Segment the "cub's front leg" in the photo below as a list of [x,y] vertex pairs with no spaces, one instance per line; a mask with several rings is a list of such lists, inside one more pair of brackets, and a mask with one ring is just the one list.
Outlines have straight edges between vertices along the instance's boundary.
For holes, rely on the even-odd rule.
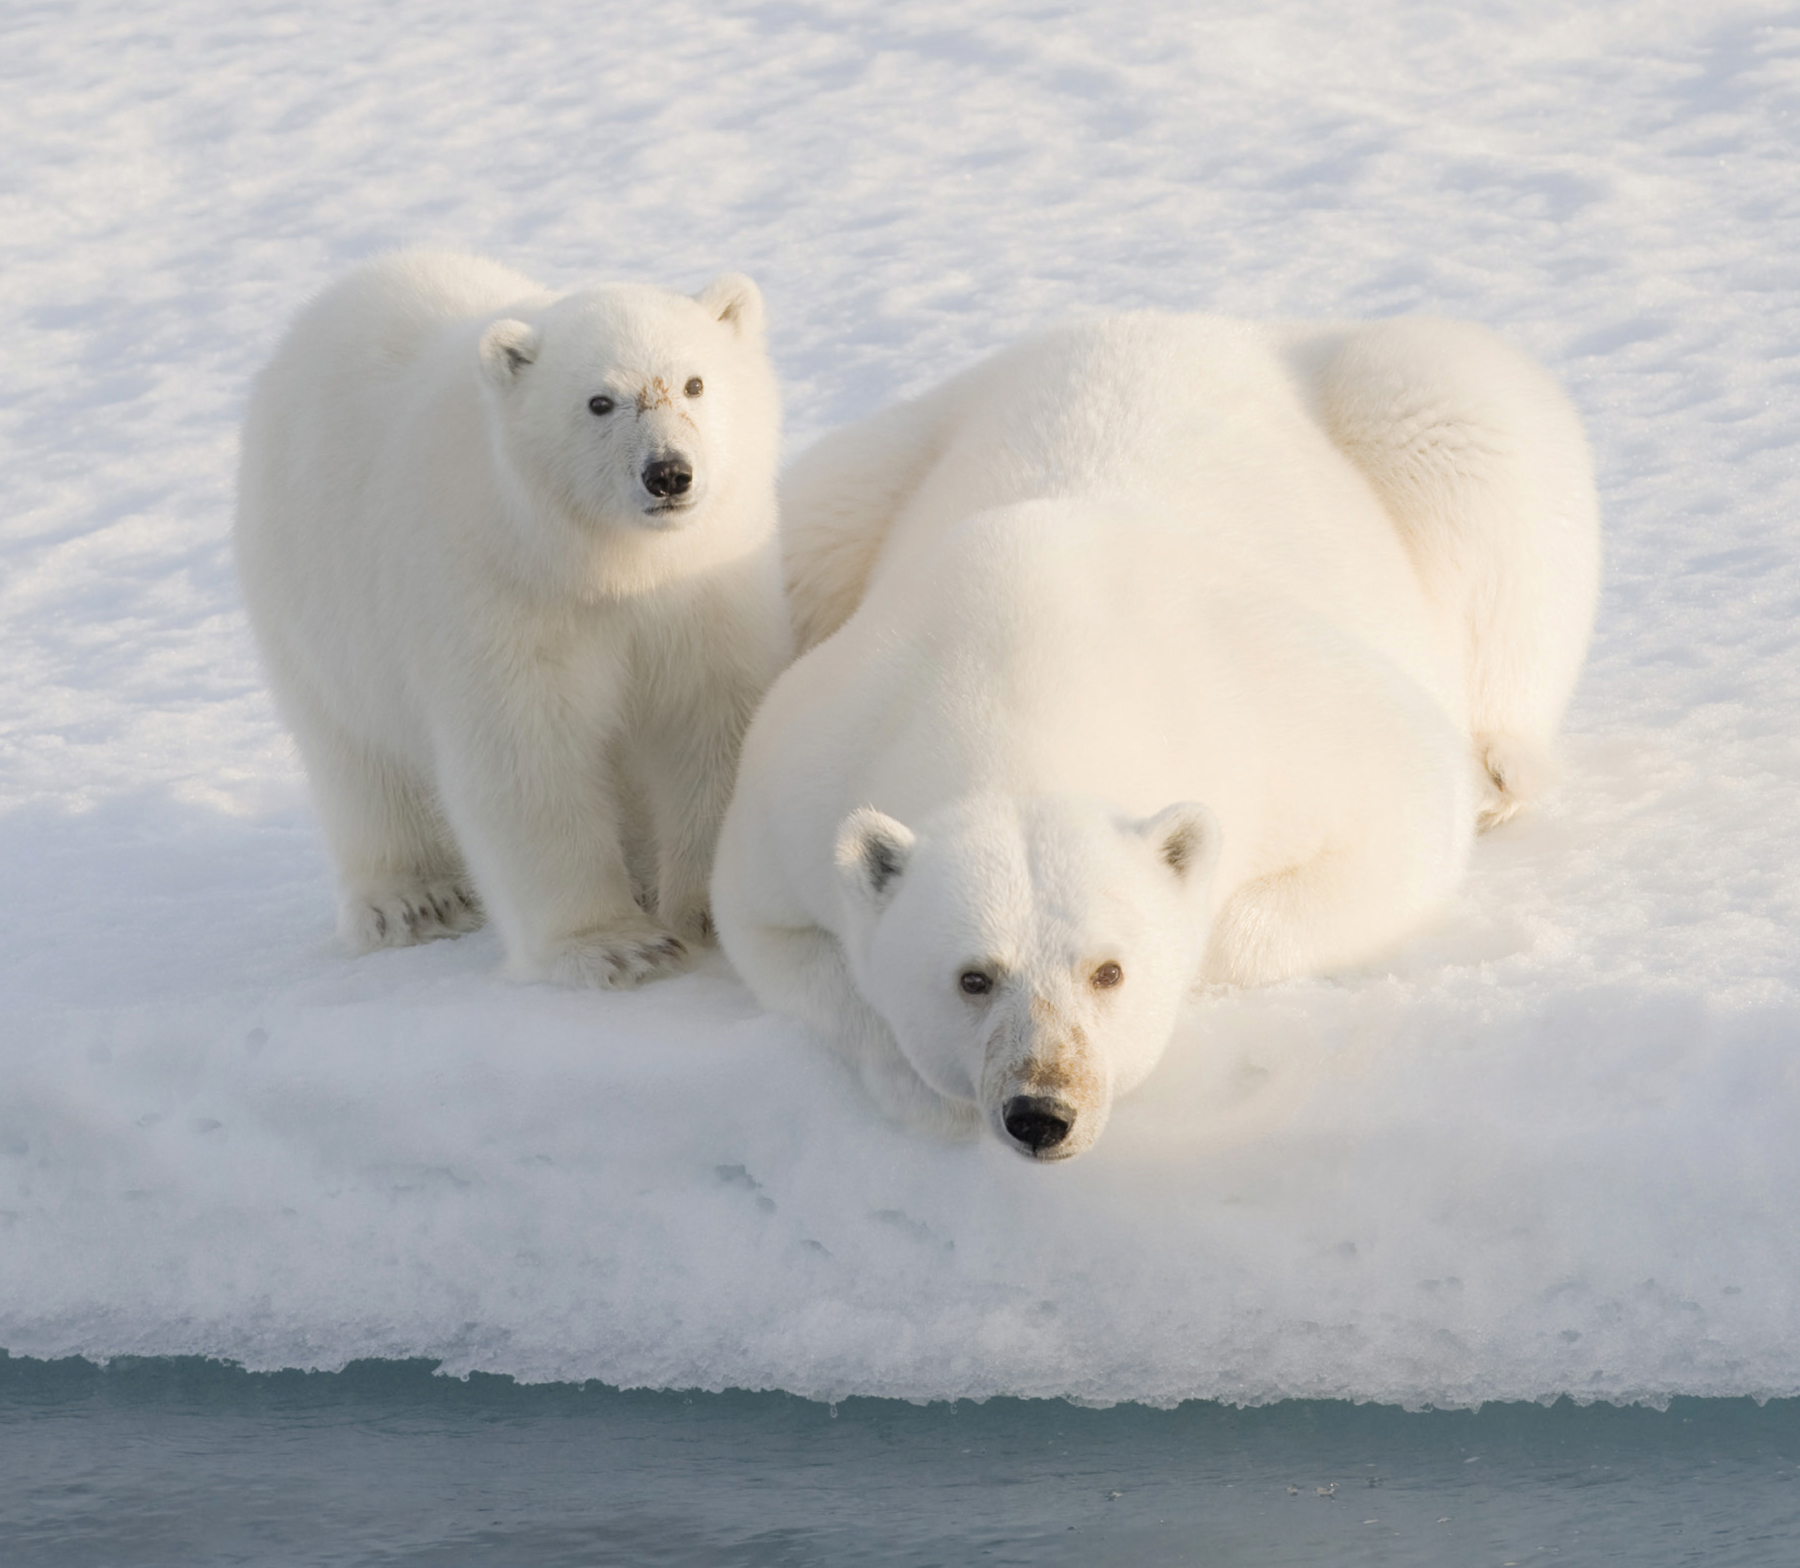
[[660,919],[685,942],[698,945],[713,940],[709,884],[719,828],[729,799],[744,722],[720,722],[720,714],[696,714],[687,729],[670,729],[647,742],[644,771],[656,845],[655,908]]
[[697,944],[713,939],[710,888],[718,836],[733,792],[743,738],[763,693],[791,656],[791,639],[772,561],[766,576],[740,586],[704,616],[696,616],[683,639],[668,639],[648,685],[662,696],[641,740],[640,774],[650,810],[656,845],[656,908],[661,919],[685,942]]
[[439,795],[480,897],[506,948],[508,972],[515,978],[611,988],[631,987],[682,967],[688,955],[685,945],[668,927],[647,915],[635,900],[624,847],[622,812],[605,752],[624,705],[620,677],[600,660],[572,659],[581,683],[545,681],[546,660],[525,663],[534,681],[504,682],[479,674],[469,684],[476,698],[440,724],[435,738]]

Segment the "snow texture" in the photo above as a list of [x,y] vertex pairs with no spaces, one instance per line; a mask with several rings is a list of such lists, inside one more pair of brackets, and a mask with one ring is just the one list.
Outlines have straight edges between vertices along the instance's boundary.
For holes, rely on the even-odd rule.
[[[261,1368],[410,1355],[529,1378],[930,1398],[1010,1392],[1094,1401],[1341,1396],[1407,1403],[1800,1393],[1800,942],[1800,477],[1794,457],[1800,381],[1800,12],[1679,0],[1184,4],[674,0],[658,7],[20,2],[0,18],[0,448],[0,1344],[21,1355],[203,1353]],[[1458,906],[1390,962],[1357,974],[1203,998],[1163,1065],[1082,1161],[1039,1169],[989,1143],[940,1147],[883,1126],[817,1041],[757,1010],[723,965],[627,996],[505,984],[492,935],[349,961],[331,947],[331,878],[296,764],[258,675],[228,554],[236,427],[249,379],[300,302],[363,256],[411,242],[473,249],[562,287],[618,277],[692,288],[733,267],[763,284],[788,397],[790,448],[1055,319],[1130,306],[1308,318],[1432,312],[1496,325],[1563,377],[1591,425],[1610,551],[1598,640],[1572,714],[1567,781],[1549,808],[1483,839]]]

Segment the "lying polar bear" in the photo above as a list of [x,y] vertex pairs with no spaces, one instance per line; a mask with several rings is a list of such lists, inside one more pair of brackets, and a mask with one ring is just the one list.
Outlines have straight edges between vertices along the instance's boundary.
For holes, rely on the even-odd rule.
[[1001,354],[939,389],[824,439],[783,481],[790,600],[805,654],[775,683],[751,728],[720,844],[712,897],[725,950],[764,1004],[802,1019],[838,1043],[892,1114],[946,1130],[981,1120],[1022,1153],[1060,1160],[1092,1146],[1113,1101],[1153,1068],[1196,981],[1255,983],[1363,961],[1390,947],[1441,902],[1462,873],[1477,823],[1504,819],[1538,788],[1590,634],[1600,546],[1591,466],[1576,414],[1546,374],[1482,329],[1432,321],[1274,328],[1200,317],[1134,315],[1058,330]]
[[236,541],[245,597],[277,698],[301,751],[341,881],[340,932],[358,949],[455,934],[493,917],[516,977],[629,986],[677,966],[710,929],[706,886],[740,740],[758,698],[791,653],[774,516],[779,407],[755,285],[729,274],[694,298],[623,283],[555,297],[515,273],[476,258],[415,251],[385,257],[354,272],[303,311],[253,391],[244,431]]

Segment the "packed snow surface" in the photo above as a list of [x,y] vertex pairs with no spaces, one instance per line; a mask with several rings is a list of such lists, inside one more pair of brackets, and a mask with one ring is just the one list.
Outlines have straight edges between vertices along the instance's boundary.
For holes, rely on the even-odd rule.
[[[14,4],[0,21],[0,446],[0,1010],[0,1345],[20,1355],[201,1353],[268,1367],[411,1355],[529,1378],[935,1398],[1013,1392],[1100,1401],[1333,1396],[1444,1404],[1499,1398],[1800,1394],[1800,910],[1799,274],[1800,12],[1732,2],[1249,4],[770,0],[601,6]],[[488,253],[555,286],[626,277],[692,288],[733,267],[767,291],[793,446],[1058,318],[1133,306],[1314,319],[1427,311],[1496,325],[1565,378],[1593,433],[1608,534],[1607,591],[1555,801],[1481,841],[1461,900],[1390,962],[1353,974],[1200,998],[1164,1064],[1081,1161],[1038,1169],[993,1144],[924,1143],[883,1125],[815,1039],[758,1011],[724,964],[627,996],[505,984],[492,935],[349,961],[331,945],[332,882],[295,759],[261,683],[229,561],[235,434],[248,380],[298,305],[360,257],[416,241]]]

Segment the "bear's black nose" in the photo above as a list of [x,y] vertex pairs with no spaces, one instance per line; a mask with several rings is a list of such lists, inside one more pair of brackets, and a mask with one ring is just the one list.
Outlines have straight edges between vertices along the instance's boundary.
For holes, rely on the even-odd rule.
[[1076,1117],[1075,1109],[1060,1100],[1045,1097],[1015,1096],[1007,1101],[1003,1108],[1003,1123],[1008,1134],[1034,1153],[1057,1146],[1066,1139]]
[[693,478],[692,466],[683,458],[661,458],[652,461],[645,466],[642,477],[644,487],[649,494],[658,498],[680,497],[690,489]]

